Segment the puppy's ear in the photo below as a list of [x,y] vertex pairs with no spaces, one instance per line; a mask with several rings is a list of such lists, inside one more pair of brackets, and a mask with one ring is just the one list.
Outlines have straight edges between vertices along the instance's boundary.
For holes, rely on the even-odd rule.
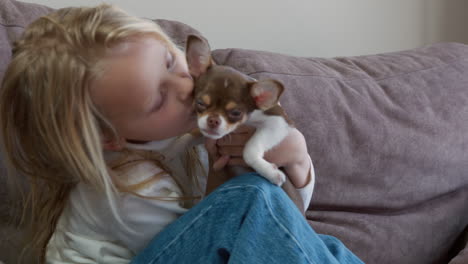
[[205,73],[210,66],[215,63],[212,60],[210,47],[207,41],[195,35],[189,35],[187,39],[186,52],[186,58],[190,74],[195,78],[198,78],[201,74]]
[[264,111],[272,107],[278,103],[279,98],[284,90],[284,86],[278,81],[269,79],[267,80],[263,80],[256,82],[252,82],[250,88],[250,94],[254,99],[257,107]]

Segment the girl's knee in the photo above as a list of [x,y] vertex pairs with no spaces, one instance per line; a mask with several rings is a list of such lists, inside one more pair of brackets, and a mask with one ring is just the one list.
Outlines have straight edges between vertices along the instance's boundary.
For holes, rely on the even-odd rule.
[[261,189],[261,190],[270,192],[272,191],[279,190],[280,188],[273,184],[265,178],[255,172],[251,172],[249,173],[245,173],[237,176],[233,178],[221,186],[220,189],[236,187],[249,186],[254,186],[257,188]]
[[237,176],[220,186],[213,194],[217,193],[223,197],[238,201],[244,200],[247,202],[254,203],[261,201],[271,204],[276,202],[283,203],[288,203],[284,200],[289,200],[287,194],[279,187],[266,179],[257,173],[246,173],[241,175]]

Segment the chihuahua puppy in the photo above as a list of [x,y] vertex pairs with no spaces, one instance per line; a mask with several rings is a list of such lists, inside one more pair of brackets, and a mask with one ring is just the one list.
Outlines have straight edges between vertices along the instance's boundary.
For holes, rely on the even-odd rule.
[[266,161],[263,157],[265,152],[279,144],[289,133],[291,129],[295,129],[293,125],[278,102],[284,88],[280,82],[272,79],[258,81],[230,67],[215,64],[211,57],[211,52],[208,42],[196,36],[192,35],[187,38],[186,57],[190,73],[194,79],[194,103],[198,118],[198,127],[204,136],[214,139],[219,139],[233,131],[242,123],[256,128],[255,132],[246,144],[243,153],[243,158],[247,164],[274,184],[281,186],[286,180],[285,174],[273,164]]

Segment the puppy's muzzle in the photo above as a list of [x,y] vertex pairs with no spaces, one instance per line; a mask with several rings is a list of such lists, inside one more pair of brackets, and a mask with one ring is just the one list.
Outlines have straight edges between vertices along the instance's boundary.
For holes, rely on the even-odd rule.
[[210,129],[214,129],[218,128],[221,122],[220,118],[216,115],[213,115],[209,116],[207,120],[207,124]]

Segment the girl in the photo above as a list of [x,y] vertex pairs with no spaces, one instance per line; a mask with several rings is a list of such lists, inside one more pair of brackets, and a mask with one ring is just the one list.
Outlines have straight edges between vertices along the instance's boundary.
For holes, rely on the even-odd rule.
[[[5,75],[0,96],[2,135],[10,171],[18,171],[28,177],[29,187],[25,208],[29,208],[33,248],[38,251],[38,261],[50,263],[209,263],[217,262],[248,263],[274,262],[279,263],[361,263],[339,241],[331,237],[316,235],[283,191],[252,173],[243,174],[216,188],[236,174],[226,171],[227,178],[218,176],[212,172],[224,169],[226,165],[245,165],[241,158],[242,148],[252,132],[245,128],[238,131],[229,140],[207,141],[208,159],[201,147],[187,144],[190,131],[195,128],[195,116],[192,109],[193,81],[188,71],[184,55],[154,22],[133,17],[112,6],[102,5],[94,8],[73,8],[61,9],[32,23],[14,46],[12,61]],[[290,179],[301,195],[306,209],[311,197],[314,181],[313,169],[302,134],[291,134],[275,150],[267,153],[265,158],[279,166],[297,166],[303,174]],[[217,189],[191,209],[204,192],[208,193]],[[204,176],[209,158],[210,168],[206,184]]]

